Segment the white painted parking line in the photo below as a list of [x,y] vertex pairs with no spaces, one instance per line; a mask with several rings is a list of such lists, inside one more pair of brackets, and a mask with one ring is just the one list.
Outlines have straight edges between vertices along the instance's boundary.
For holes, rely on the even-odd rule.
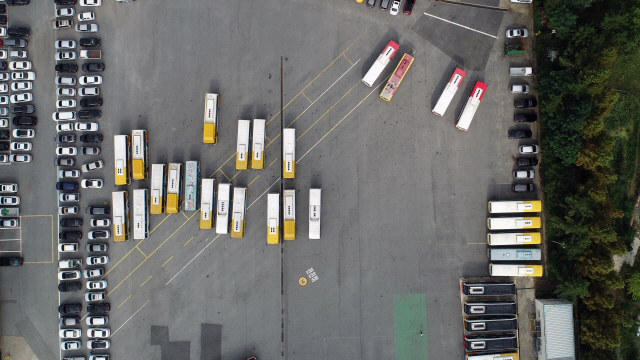
[[429,14],[425,12],[424,15],[428,15],[429,16],[440,20],[466,29],[485,35],[491,37],[497,40],[497,36],[492,35],[475,29],[459,24],[431,14]]
[[116,333],[132,318],[145,306],[151,301],[149,300],[144,304],[130,317],[117,329],[109,336],[109,340]]

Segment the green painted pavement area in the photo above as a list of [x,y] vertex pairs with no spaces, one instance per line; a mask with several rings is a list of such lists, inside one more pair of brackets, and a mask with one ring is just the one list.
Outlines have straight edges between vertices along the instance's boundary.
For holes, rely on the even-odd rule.
[[426,311],[426,298],[425,294],[416,294],[412,295],[394,295],[394,320],[395,348],[396,360],[428,360],[427,342]]

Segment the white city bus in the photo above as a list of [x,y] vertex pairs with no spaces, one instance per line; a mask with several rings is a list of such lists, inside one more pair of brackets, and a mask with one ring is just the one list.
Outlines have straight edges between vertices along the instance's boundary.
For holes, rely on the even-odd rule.
[[456,68],[450,78],[435,106],[432,110],[432,113],[438,116],[443,116],[446,110],[450,104],[466,74],[462,69]]
[[198,203],[198,185],[200,174],[200,161],[186,161],[185,166],[184,189],[184,211],[196,211]]
[[541,227],[541,221],[540,217],[515,217],[497,218],[493,218],[489,217],[487,220],[487,225],[490,230],[498,230],[521,229],[536,229]]
[[264,169],[264,155],[265,143],[266,121],[265,119],[254,119],[253,123],[252,146],[252,169]]
[[133,189],[133,202],[134,206],[133,211],[133,236],[134,240],[139,240],[143,239],[148,238],[149,232],[149,209],[147,205],[147,199],[148,189]]
[[131,170],[130,161],[131,163],[129,136],[127,135],[114,135],[114,153],[115,175],[115,185],[130,185],[130,168]]
[[250,143],[250,134],[251,120],[238,120],[237,146],[236,161],[236,170],[246,170],[248,167],[248,158]]
[[362,81],[366,86],[371,87],[375,82],[386,67],[389,63],[392,58],[399,48],[399,45],[393,41],[389,41],[389,42],[368,71]]
[[207,179],[202,179],[201,190],[200,225],[200,229],[212,229],[212,221],[214,201],[215,183],[215,179],[205,178]]
[[203,143],[215,144],[217,140],[218,124],[219,100],[219,94],[207,93],[205,95],[204,126],[203,133]]
[[519,356],[518,353],[508,352],[510,353],[497,354],[493,354],[471,355],[466,355],[466,360],[519,360]]
[[309,212],[309,239],[320,239],[320,231],[321,209],[321,189],[317,188],[310,189],[309,202],[310,209]]
[[151,194],[150,201],[150,214],[164,214],[164,194],[166,182],[166,168],[165,164],[152,164]]
[[295,217],[295,190],[284,190],[284,240],[296,240]]
[[500,246],[523,245],[536,245],[541,243],[541,233],[487,233],[487,241],[490,246]]
[[127,241],[129,237],[129,208],[128,191],[117,191],[112,193],[112,216],[114,235],[114,241],[118,242],[123,241]]
[[478,81],[473,88],[471,93],[460,115],[456,124],[456,128],[460,130],[467,131],[470,125],[479,106],[485,92],[487,88],[487,85],[483,83]]
[[523,201],[488,201],[488,211],[491,213],[510,213],[533,212],[541,212],[541,201],[537,200],[527,200]]
[[280,195],[277,193],[269,193],[267,198],[268,202],[267,217],[267,244],[279,244],[280,210]]
[[536,277],[541,277],[543,274],[543,269],[541,265],[534,265],[512,264],[497,264],[489,263],[489,270],[490,276],[506,276],[510,277],[513,276]]
[[296,140],[295,129],[291,128],[283,129],[283,178],[295,178],[295,144]]
[[132,147],[132,174],[133,180],[146,180],[148,175],[148,164],[147,155],[148,151],[147,130],[132,130],[132,138],[133,142]]
[[168,168],[167,194],[166,211],[168,213],[179,213],[180,197],[181,184],[180,182],[182,175],[182,163],[169,163]]
[[240,238],[244,237],[245,216],[246,208],[246,200],[247,188],[243,187],[235,187],[234,190],[232,216],[232,224],[231,237],[236,238]]
[[218,186],[217,200],[216,213],[216,234],[227,234],[228,232],[229,222],[228,218],[229,214],[230,198],[231,184],[227,183],[220,183]]

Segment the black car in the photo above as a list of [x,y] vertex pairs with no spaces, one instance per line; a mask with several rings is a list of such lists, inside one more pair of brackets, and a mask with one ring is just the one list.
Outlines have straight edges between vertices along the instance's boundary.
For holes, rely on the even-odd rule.
[[78,111],[78,117],[81,119],[97,119],[101,117],[101,112],[102,111],[93,109],[94,110],[82,110]]
[[70,282],[68,283],[62,283],[58,285],[58,290],[61,292],[65,292],[78,291],[82,289],[82,287],[81,283],[77,282]]
[[78,66],[75,64],[59,64],[55,65],[55,71],[61,73],[74,73],[78,71]]
[[87,72],[103,72],[105,69],[105,65],[102,63],[86,63],[82,65],[82,71]]
[[537,115],[534,113],[530,114],[515,114],[514,117],[514,122],[518,123],[529,122],[536,122],[537,120]]
[[91,215],[106,215],[110,214],[110,207],[108,206],[87,206],[85,212],[86,214]]
[[101,45],[101,41],[100,38],[81,38],[79,41],[80,46],[85,47],[98,47]]
[[5,258],[0,258],[0,266],[12,266],[10,267],[22,266],[23,263],[23,259],[18,257],[7,257]]
[[83,235],[81,231],[61,231],[59,234],[59,239],[62,240],[79,240],[81,239]]
[[12,118],[13,125],[20,126],[35,126],[37,123],[37,117],[31,116],[16,116]]
[[35,106],[33,105],[17,105],[11,107],[11,111],[15,114],[30,114],[34,112],[35,112]]
[[[0,4],[0,14],[6,14],[6,5],[4,4]],[[6,21],[5,22],[6,24]]]
[[533,133],[529,130],[510,130],[512,131],[508,131],[508,135],[509,139],[516,139],[531,138]]
[[407,0],[407,1],[404,8],[403,13],[409,15],[411,14],[416,1],[417,0]]
[[83,224],[83,220],[79,218],[64,218],[60,220],[60,226],[63,227],[81,227]]
[[54,3],[57,5],[75,5],[77,2],[77,0],[54,0]]
[[367,0],[367,7],[373,8],[374,7],[375,7],[376,0]]
[[538,162],[537,158],[517,158],[516,161],[516,165],[519,167],[525,167],[534,166],[538,165]]
[[0,24],[5,25],[6,25],[7,21],[7,16],[5,15],[0,15]]
[[28,37],[31,35],[31,31],[29,28],[23,27],[11,27],[7,29],[7,31],[8,35],[14,37]]
[[85,98],[80,100],[80,106],[83,107],[95,107],[102,106],[103,102],[102,98]]
[[25,48],[28,44],[28,42],[26,40],[22,39],[7,39],[4,41],[4,45],[8,47],[23,48]]
[[8,66],[7,62],[5,61],[0,61],[0,70],[6,70]]
[[535,98],[531,98],[533,99],[528,99],[514,100],[514,107],[517,108],[522,108],[533,107],[537,106],[537,102]]
[[106,349],[108,348],[108,344],[107,341],[99,340],[92,340],[91,342],[86,345],[91,349]]
[[78,188],[78,182],[66,181],[64,182],[57,182],[56,185],[56,189],[59,190],[77,190]]
[[57,143],[74,143],[76,140],[76,135],[74,134],[63,134],[55,136],[54,141]]
[[86,251],[91,252],[106,252],[108,249],[108,244],[104,243],[91,243],[86,245]]
[[75,304],[66,304],[60,305],[58,309],[60,314],[79,313],[80,313],[82,309],[82,305],[78,303],[73,303]]
[[11,6],[18,5],[28,5],[30,2],[30,0],[6,0],[6,4]]
[[80,136],[80,141],[84,143],[101,143],[103,140],[103,135],[99,134],[84,134]]
[[535,191],[535,185],[533,184],[514,184],[512,188],[514,192],[531,192]]
[[8,139],[10,136],[10,132],[7,130],[0,130],[0,139]]
[[87,305],[87,312],[90,313],[98,314],[105,313],[109,312],[110,308],[110,304],[106,303],[101,303],[99,304],[95,304]]
[[4,151],[9,150],[9,146],[10,147],[8,142],[0,142],[0,151]]
[[58,158],[54,159],[54,165],[57,166],[73,166],[75,163],[75,159],[73,158]]

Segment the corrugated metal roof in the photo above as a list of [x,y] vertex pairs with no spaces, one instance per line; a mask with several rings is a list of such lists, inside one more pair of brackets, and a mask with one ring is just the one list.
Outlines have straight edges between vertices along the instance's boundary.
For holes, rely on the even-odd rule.
[[573,316],[573,304],[560,304],[554,305],[544,304],[545,344],[547,360],[575,360],[575,356]]

